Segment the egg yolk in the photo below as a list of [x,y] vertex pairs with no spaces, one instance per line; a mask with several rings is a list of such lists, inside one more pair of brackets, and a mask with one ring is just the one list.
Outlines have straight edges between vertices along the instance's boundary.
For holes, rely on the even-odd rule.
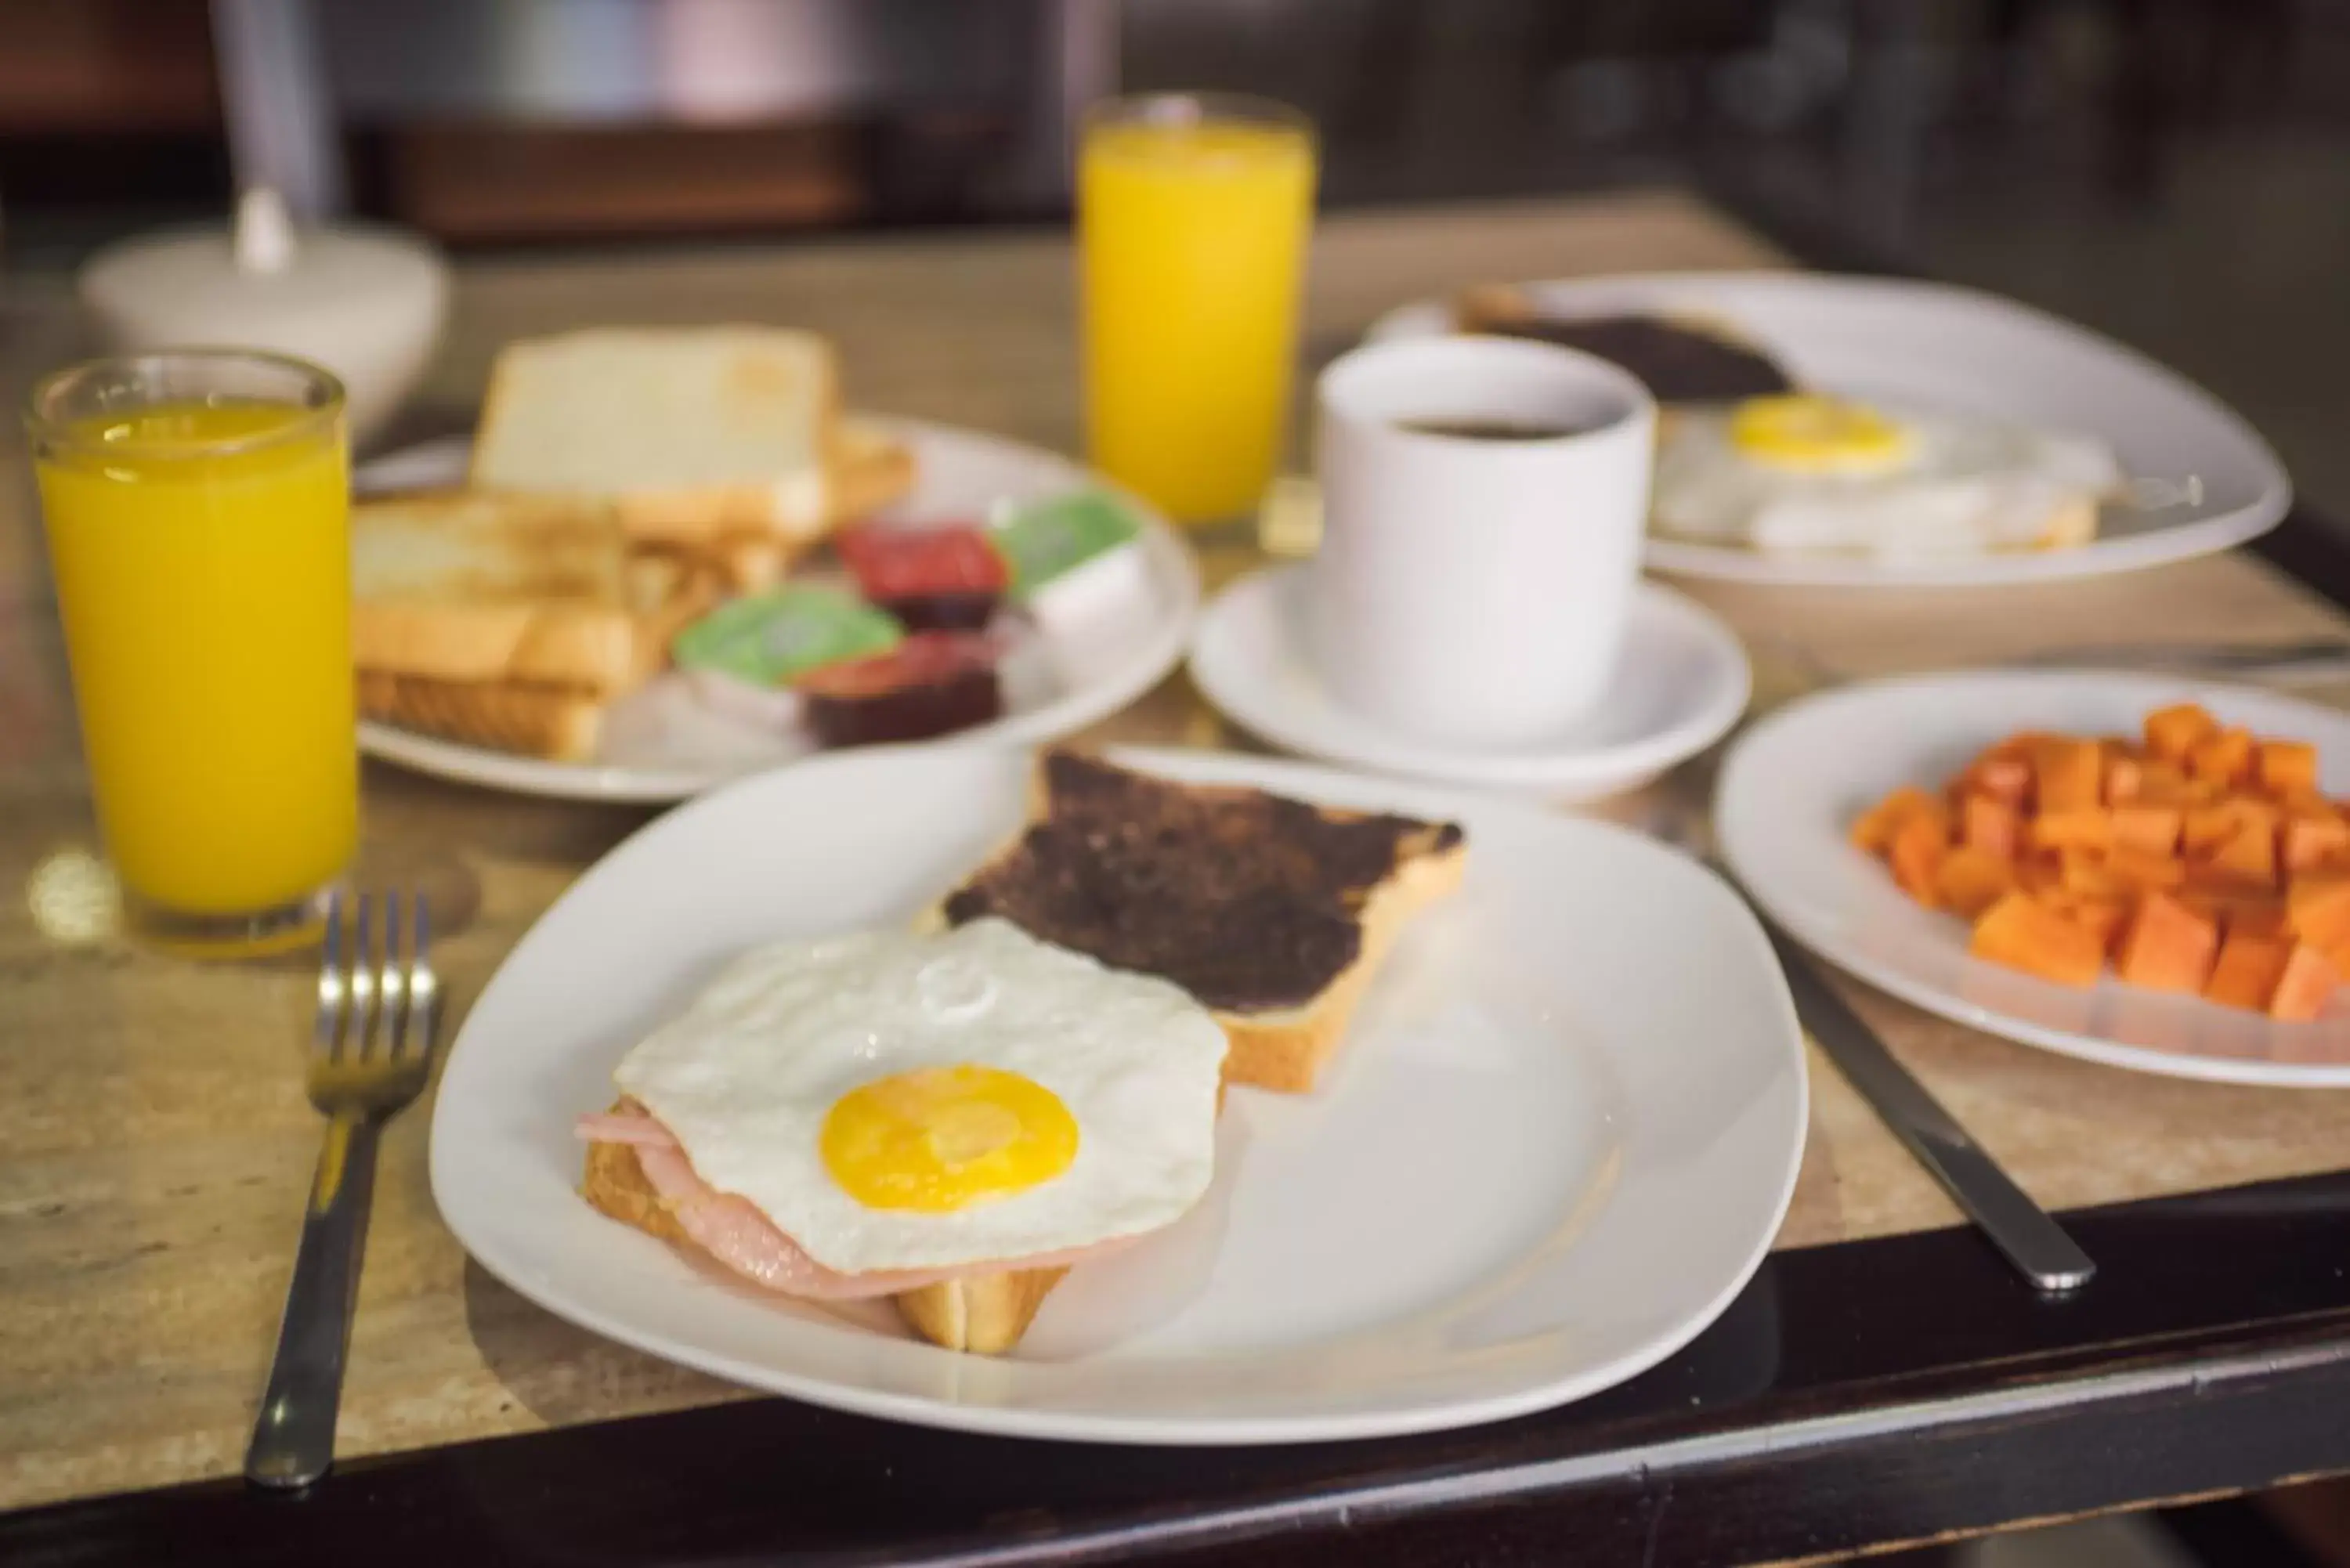
[[1796,394],[1752,399],[1737,405],[1729,421],[1729,441],[1740,455],[1772,468],[1805,473],[1873,476],[1897,469],[1908,461],[1915,446],[1914,435],[1903,425],[1861,405],[1814,395]]
[[869,1208],[944,1213],[1037,1186],[1061,1174],[1073,1162],[1078,1143],[1078,1125],[1061,1100],[1045,1087],[1021,1075],[984,1065],[966,1064],[913,1070],[868,1082],[839,1098],[827,1115],[819,1137],[819,1153],[829,1173],[849,1196]]

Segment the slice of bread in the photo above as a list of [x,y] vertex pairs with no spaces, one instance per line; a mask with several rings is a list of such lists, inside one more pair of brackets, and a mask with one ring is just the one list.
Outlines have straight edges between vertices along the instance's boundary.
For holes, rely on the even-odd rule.
[[358,675],[358,701],[360,716],[442,739],[557,762],[588,762],[596,756],[610,701],[577,688],[518,681],[450,681],[361,669]]
[[1486,286],[1465,289],[1453,303],[1454,322],[1461,331],[1536,339],[1587,352],[1617,365],[1643,382],[1668,414],[1678,405],[1719,403],[1796,390],[1797,381],[1783,364],[1731,321],[1701,313],[1625,311],[1604,314],[1567,315],[1551,313],[1531,292],[1514,286]]
[[[980,1274],[900,1293],[891,1299],[905,1322],[922,1336],[946,1348],[991,1355],[1005,1354],[1016,1345],[1048,1293],[1066,1272],[1065,1267]],[[689,1251],[696,1247],[642,1171],[635,1148],[624,1144],[596,1142],[589,1144],[581,1191],[590,1204],[606,1214]]]
[[1255,789],[1182,784],[1134,773],[1075,752],[1052,751],[1039,758],[1024,829],[945,898],[937,916],[950,922],[999,914],[1042,939],[1087,953],[1112,967],[1159,975],[1184,987],[1212,1012],[1230,1039],[1225,1081],[1293,1092],[1309,1091],[1337,1050],[1362,995],[1411,916],[1459,887],[1466,844],[1458,826],[1314,806]]
[[832,346],[815,333],[749,325],[690,328],[600,328],[511,343],[495,358],[473,451],[470,481],[473,488],[595,498],[610,504],[633,538],[675,544],[712,543],[742,532],[794,541],[818,538],[835,517],[832,469],[837,421],[837,375]]
[[458,493],[416,495],[359,504],[352,513],[354,660],[361,670],[442,681],[560,686],[607,699],[632,689],[660,666],[669,635],[715,601],[718,575],[700,562],[631,551],[609,511],[522,498]]
[[833,488],[830,525],[837,528],[859,520],[905,497],[912,489],[919,474],[914,452],[908,444],[881,427],[851,417],[840,421],[833,447]]

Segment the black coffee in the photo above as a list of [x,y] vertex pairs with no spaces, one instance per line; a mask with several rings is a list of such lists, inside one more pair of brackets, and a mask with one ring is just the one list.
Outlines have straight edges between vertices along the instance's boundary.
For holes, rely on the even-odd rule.
[[1420,433],[1466,440],[1495,441],[1545,441],[1583,433],[1596,426],[1558,423],[1470,419],[1430,419],[1401,421],[1399,428]]

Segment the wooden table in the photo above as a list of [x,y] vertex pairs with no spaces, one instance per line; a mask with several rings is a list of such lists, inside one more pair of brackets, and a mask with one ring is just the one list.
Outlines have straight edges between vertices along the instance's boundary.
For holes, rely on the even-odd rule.
[[[739,1392],[598,1340],[536,1311],[467,1262],[437,1220],[424,1182],[425,1110],[388,1135],[334,1477],[299,1503],[248,1494],[234,1477],[285,1285],[317,1127],[300,1090],[303,967],[202,968],[130,949],[110,929],[21,445],[11,423],[0,435],[0,876],[26,893],[0,909],[0,1505],[1,1562],[534,1562],[1068,1560],[1197,1548],[1214,1561],[1278,1561],[1337,1545],[1367,1561],[1722,1562],[1816,1555],[2350,1467],[2350,1099],[2135,1078],[1999,1043],[1856,990],[1861,1010],[2032,1193],[2064,1209],[2104,1273],[2075,1301],[2035,1300],[1821,1061],[1800,1189],[1773,1258],[1717,1327],[1669,1364],[1594,1401],[1490,1428],[1361,1445],[1196,1452],[1022,1444],[896,1428]],[[841,342],[856,401],[1074,450],[1076,419],[1068,246],[1052,234],[477,262],[464,266],[428,405],[469,409],[495,346],[513,336],[600,321],[760,319],[818,325]],[[1834,593],[1696,587],[1750,639],[1764,703],[1829,679],[1970,662],[2079,639],[2299,637],[2350,630],[2336,605],[2247,555],[2094,582],[1985,593]],[[1334,218],[1316,240],[1307,352],[1335,353],[1383,307],[1480,278],[1781,264],[1757,237],[1685,197],[1652,193]],[[647,813],[504,797],[370,766],[368,858],[431,888],[454,931],[442,951],[458,1014],[536,913]],[[76,348],[64,286],[18,280],[0,324],[0,375],[11,393]],[[1091,738],[1238,745],[1178,676]],[[2325,595],[2350,596],[2339,553],[2300,521],[2277,544]],[[1205,553],[1211,583],[1250,562],[1231,542]]]

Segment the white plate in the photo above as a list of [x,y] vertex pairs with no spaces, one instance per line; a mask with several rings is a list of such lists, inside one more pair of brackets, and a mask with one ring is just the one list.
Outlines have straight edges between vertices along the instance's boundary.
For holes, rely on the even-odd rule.
[[[594,763],[549,762],[433,737],[370,721],[359,725],[360,748],[370,754],[440,776],[521,793],[564,798],[663,803],[684,799],[733,778],[811,755],[814,742],[785,738],[712,711],[673,674],[615,706],[607,718],[602,753]],[[1003,672],[1007,712],[997,722],[943,738],[941,743],[1035,744],[1071,733],[1121,709],[1158,683],[1180,658],[1200,603],[1198,568],[1188,545],[1143,502],[1126,497],[1145,524],[1143,540],[1152,588],[1149,612],[1109,628],[1082,647],[1055,646],[1034,638],[1008,659]],[[972,519],[1000,500],[1024,501],[1107,482],[1056,454],[990,436],[911,421],[863,416],[912,446],[919,480],[911,495],[877,516],[883,520]],[[471,442],[461,436],[390,453],[355,470],[354,490],[369,495],[463,483]]]
[[[2160,364],[2101,335],[1999,296],[1950,286],[1898,280],[1764,273],[1698,273],[1565,280],[1524,286],[1544,309],[1565,316],[1649,311],[1714,316],[1766,347],[1798,382],[1830,391],[2028,421],[2094,435],[2110,443],[2129,476],[2201,481],[2200,504],[2146,511],[2107,506],[2095,541],[2075,549],[1994,555],[1947,563],[1897,565],[1837,555],[1771,555],[1729,546],[1652,537],[1646,558],[1653,568],[1700,577],[1807,586],[1922,585],[1980,586],[2082,577],[2158,565],[2226,550],[2268,531],[2290,509],[2291,484],[2275,453],[2242,419],[2209,393]],[[1450,331],[1450,306],[1427,301],[1391,312],[1372,328],[1373,337]]]
[[1751,691],[1751,670],[1738,639],[1709,611],[1679,594],[1645,582],[1638,590],[1616,677],[1597,711],[1540,742],[1507,750],[1451,748],[1396,734],[1339,705],[1321,682],[1299,645],[1305,568],[1291,566],[1255,573],[1227,587],[1204,611],[1194,637],[1189,670],[1203,695],[1229,718],[1268,742],[1313,757],[1406,776],[1535,794],[1561,802],[1591,799],[1632,788],[1703,750],[1725,734],[1743,711]]
[[2124,985],[2107,976],[2090,991],[2073,990],[1968,957],[1965,923],[1918,907],[1897,888],[1880,864],[1847,843],[1848,826],[1860,811],[1902,783],[1936,788],[1988,743],[2020,730],[2136,734],[2147,711],[2177,701],[2199,701],[2223,722],[2317,743],[2325,792],[2350,795],[2350,715],[2262,691],[2121,673],[2034,671],[1929,676],[1859,685],[1799,701],[1761,721],[1731,747],[1718,787],[1715,830],[1726,861],[1759,902],[1809,949],[1884,990],[1939,1015],[2032,1045],[2122,1068],[2182,1077],[2280,1086],[2350,1087],[2350,1013],[2338,998],[2316,1022],[2278,1024],[2258,1014]]
[[1331,804],[1451,817],[1467,826],[1470,865],[1462,892],[1414,924],[1365,1001],[1331,1080],[1311,1097],[1240,1090],[1228,1096],[1212,1190],[1189,1218],[1129,1251],[1081,1268],[1052,1296],[1014,1358],[959,1355],[906,1337],[884,1305],[848,1321],[721,1277],[586,1207],[572,1118],[608,1102],[613,1063],[736,950],[775,935],[904,923],[1001,839],[1022,815],[1028,758],[989,747],[847,752],[739,783],[653,822],[577,882],[515,950],[463,1023],[442,1077],[432,1127],[431,1176],[439,1210],[472,1255],[526,1297],[597,1333],[738,1382],[875,1416],[999,1434],[1139,1442],[1228,1443],[1355,1438],[1496,1419],[1590,1394],[1648,1367],[1692,1338],[1726,1306],[1761,1261],[1788,1202],[1805,1127],[1804,1061],[1783,981],[1752,914],[1711,873],[1635,834],[1490,799],[1208,753],[1122,753],[1120,760],[1185,779],[1263,785]]

